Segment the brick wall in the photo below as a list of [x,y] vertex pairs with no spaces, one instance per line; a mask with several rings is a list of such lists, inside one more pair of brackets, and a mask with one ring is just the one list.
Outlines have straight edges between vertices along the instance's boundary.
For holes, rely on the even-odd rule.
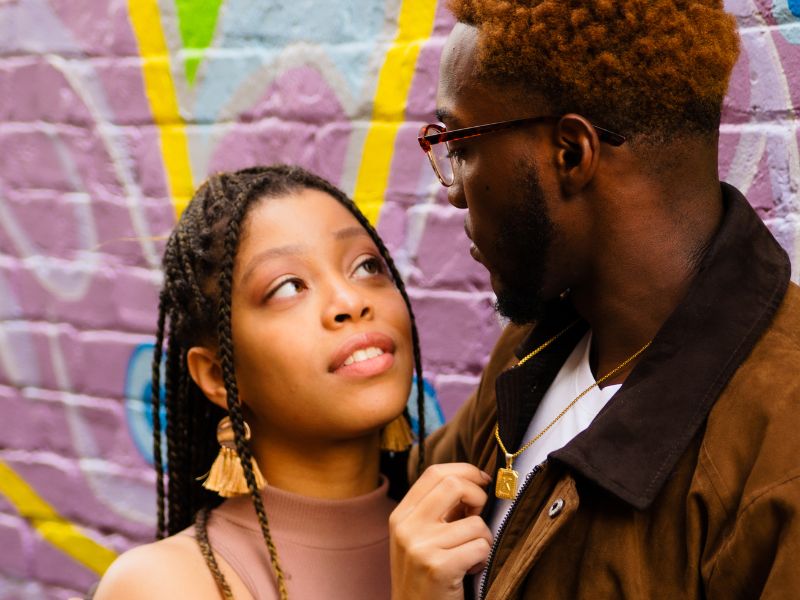
[[[453,21],[443,8],[425,0],[387,0],[383,2],[254,2],[247,0],[133,0],[118,3],[93,0],[0,0],[0,505],[0,598],[64,598],[87,587],[119,551],[149,538],[154,527],[149,418],[144,404],[163,239],[195,186],[211,171],[277,161],[296,162],[319,172],[351,192],[376,223],[406,274],[421,329],[432,420],[450,417],[472,388],[500,326],[493,313],[486,274],[468,257],[460,213],[448,206],[415,140],[418,125],[432,119],[439,53]],[[800,205],[800,125],[800,0],[727,0],[726,5],[740,20],[743,50],[726,104],[721,143],[721,176],[743,190],[797,264]]]

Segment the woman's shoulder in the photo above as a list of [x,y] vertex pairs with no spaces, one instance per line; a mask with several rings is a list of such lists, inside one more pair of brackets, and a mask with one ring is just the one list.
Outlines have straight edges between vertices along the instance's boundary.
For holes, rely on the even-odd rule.
[[189,597],[201,600],[206,598],[219,600],[219,592],[195,539],[189,535],[180,533],[159,541],[131,549],[116,559],[105,573],[95,594],[94,600],[130,600]]

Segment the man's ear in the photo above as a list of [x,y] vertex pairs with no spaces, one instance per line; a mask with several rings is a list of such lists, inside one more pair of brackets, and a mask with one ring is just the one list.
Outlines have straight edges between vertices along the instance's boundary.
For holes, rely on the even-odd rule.
[[575,114],[567,114],[562,117],[556,127],[556,142],[558,147],[557,164],[562,189],[565,195],[572,195],[580,192],[592,181],[598,166],[600,154],[600,141],[592,124],[582,116]]
[[202,346],[194,346],[187,352],[187,365],[191,377],[207,398],[216,405],[227,410],[227,395],[224,383],[221,366],[214,351]]

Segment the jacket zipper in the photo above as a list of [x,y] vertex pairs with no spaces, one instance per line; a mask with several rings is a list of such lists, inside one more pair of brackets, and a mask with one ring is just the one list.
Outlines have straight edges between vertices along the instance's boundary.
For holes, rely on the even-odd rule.
[[490,551],[486,567],[482,575],[479,591],[479,600],[484,600],[486,595],[486,589],[487,581],[493,562],[494,557],[505,529],[507,523],[518,504],[518,502],[532,480],[543,468],[543,463],[539,465],[535,465],[533,469],[529,472],[523,484],[506,514],[502,520],[493,544]]

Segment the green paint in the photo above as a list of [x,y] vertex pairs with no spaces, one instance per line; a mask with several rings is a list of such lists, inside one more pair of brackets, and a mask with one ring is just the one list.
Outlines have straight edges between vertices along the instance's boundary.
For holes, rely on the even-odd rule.
[[184,50],[184,63],[187,79],[191,86],[194,82],[196,73],[205,51],[212,41],[218,17],[223,0],[175,0],[177,9],[180,33]]

